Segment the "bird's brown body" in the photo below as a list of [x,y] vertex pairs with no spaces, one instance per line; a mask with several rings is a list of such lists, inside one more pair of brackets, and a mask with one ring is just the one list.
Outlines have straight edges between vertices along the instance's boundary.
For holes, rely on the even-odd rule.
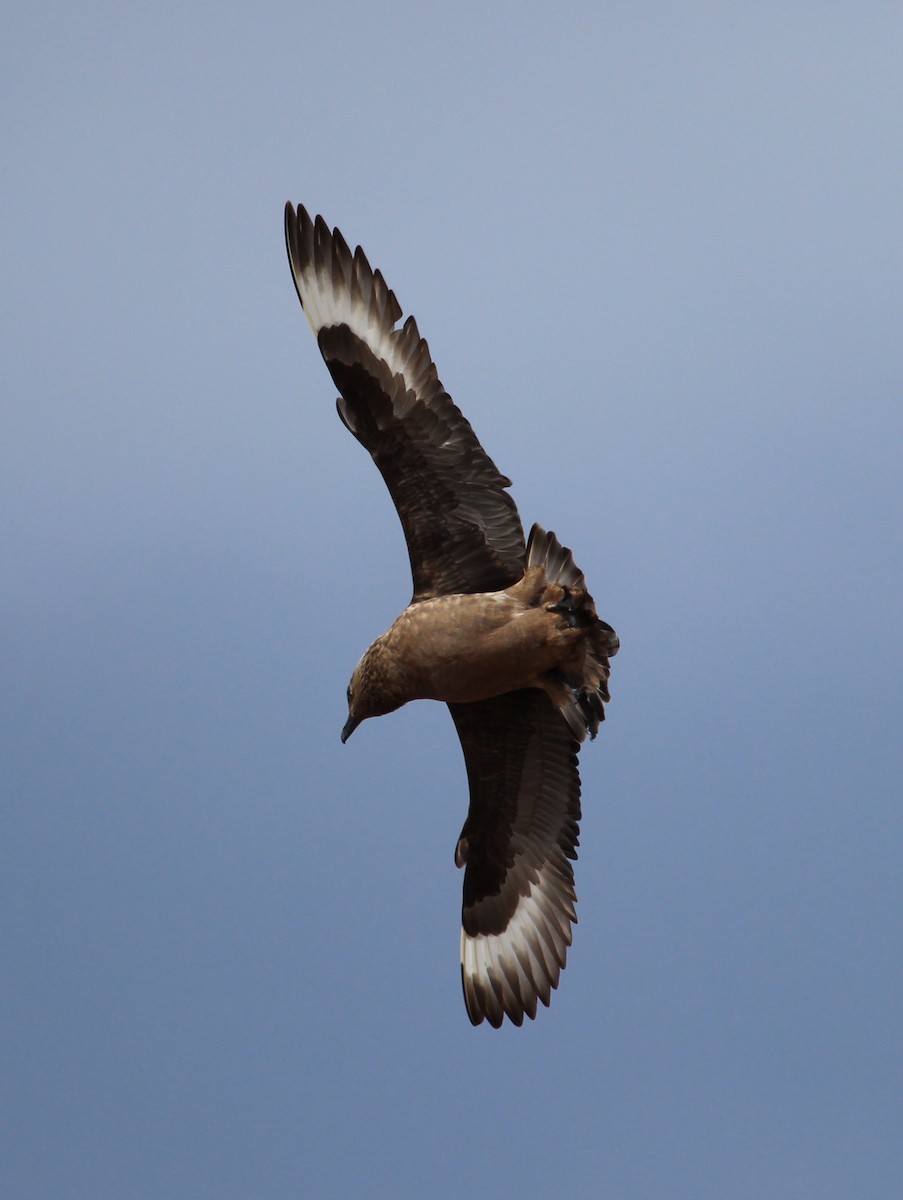
[[517,587],[499,592],[438,598],[407,607],[387,633],[386,638],[402,651],[411,644],[414,648],[413,698],[428,698],[448,702],[475,702],[527,687],[544,688],[545,674],[572,656],[575,645],[586,636],[584,630],[569,627],[564,616],[549,611],[543,604],[530,605],[516,595]]
[[[593,601],[585,591],[575,592],[547,580],[542,566],[532,566],[518,584],[497,592],[441,596],[413,603],[404,610],[386,633],[371,645],[356,669],[351,681],[352,715],[363,717],[392,710],[411,700],[424,699],[463,703],[479,701],[524,688],[541,688],[557,705],[562,699],[561,675],[580,675],[580,686],[599,687],[599,678],[584,678],[589,657],[584,644],[595,629]],[[572,613],[580,612],[585,619],[578,625]],[[570,606],[566,611],[562,606],[566,596]]]

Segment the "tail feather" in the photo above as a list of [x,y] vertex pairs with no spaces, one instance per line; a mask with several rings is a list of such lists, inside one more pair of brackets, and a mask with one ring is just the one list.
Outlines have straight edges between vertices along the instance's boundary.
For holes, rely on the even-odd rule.
[[538,566],[543,568],[545,580],[542,602],[553,611],[566,613],[570,627],[580,626],[587,631],[577,644],[573,659],[567,661],[546,676],[547,689],[565,718],[575,738],[582,742],[587,734],[594,739],[605,716],[604,704],[610,700],[608,681],[610,673],[609,659],[617,653],[619,642],[614,630],[598,617],[593,599],[586,588],[584,575],[577,566],[569,549],[561,545],[554,534],[534,524],[529,536],[526,558],[526,571]]
[[562,546],[553,532],[546,532],[539,524],[534,524],[530,532],[526,553],[526,571],[535,566],[543,566],[547,584],[558,584],[570,588],[585,588],[584,576],[575,563],[570,549]]

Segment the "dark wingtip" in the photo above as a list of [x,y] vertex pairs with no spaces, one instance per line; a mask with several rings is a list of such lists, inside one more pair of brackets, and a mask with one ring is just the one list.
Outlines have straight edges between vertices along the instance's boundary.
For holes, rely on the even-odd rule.
[[289,200],[285,207],[285,241],[288,258],[298,299],[304,308],[301,292],[300,277],[313,257],[313,238],[314,224],[304,206],[300,204],[294,208]]

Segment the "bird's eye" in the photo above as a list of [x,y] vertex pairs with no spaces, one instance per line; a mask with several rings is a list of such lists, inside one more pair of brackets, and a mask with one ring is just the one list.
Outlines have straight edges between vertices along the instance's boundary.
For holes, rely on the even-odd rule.
[[350,707],[352,700],[352,692],[351,685],[349,684],[346,691],[347,702]]

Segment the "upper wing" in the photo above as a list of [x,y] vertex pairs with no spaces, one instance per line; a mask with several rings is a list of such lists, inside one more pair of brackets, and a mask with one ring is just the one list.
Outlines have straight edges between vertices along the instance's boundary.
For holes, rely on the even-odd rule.
[[517,1025],[536,1014],[537,1000],[548,1006],[551,988],[556,988],[572,937],[576,899],[571,861],[577,857],[580,787],[577,760],[578,743],[544,691],[526,689],[481,702],[449,705],[464,750],[470,791],[470,808],[456,851],[456,865],[465,866],[461,954],[462,978],[468,1014],[474,1025],[485,1019],[498,1028],[506,1015]]
[[438,378],[426,341],[421,338],[412,316],[397,330],[402,311],[379,271],[373,272],[360,246],[352,254],[338,229],[331,232],[321,216],[313,222],[302,205],[295,210],[288,204],[285,216],[287,250],[298,296],[341,397],[337,404],[342,421],[372,455],[396,505],[407,543],[417,600],[436,595],[496,590],[509,586],[523,575],[524,535],[514,502],[505,490],[511,482],[498,471]]

